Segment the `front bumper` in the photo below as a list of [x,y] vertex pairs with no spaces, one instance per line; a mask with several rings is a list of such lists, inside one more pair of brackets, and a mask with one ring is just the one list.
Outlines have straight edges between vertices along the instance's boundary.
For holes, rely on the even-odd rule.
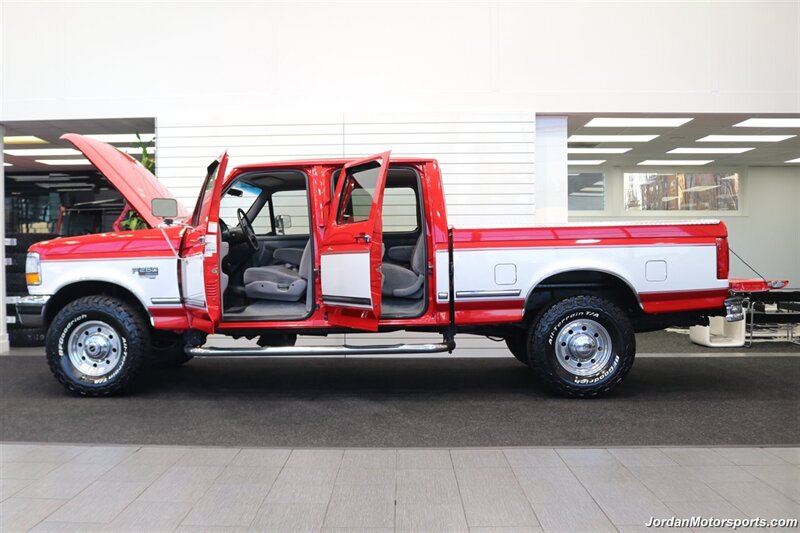
[[33,328],[45,326],[45,312],[47,303],[50,299],[50,295],[30,295],[21,297],[17,300],[16,307],[18,321],[24,326]]

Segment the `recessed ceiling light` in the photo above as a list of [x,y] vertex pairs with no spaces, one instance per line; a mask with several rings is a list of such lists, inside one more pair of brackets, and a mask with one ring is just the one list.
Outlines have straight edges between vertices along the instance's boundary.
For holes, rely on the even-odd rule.
[[644,160],[637,164],[640,166],[676,166],[705,165],[710,163],[715,160]]
[[47,144],[47,141],[34,136],[26,135],[21,135],[17,136],[4,136],[3,139],[4,144]]
[[42,149],[14,149],[4,150],[4,153],[12,156],[29,157],[54,156],[81,155],[79,151],[71,148],[46,148]]
[[736,124],[733,127],[769,128],[800,128],[800,118],[751,118]]
[[633,149],[631,148],[584,148],[568,147],[567,152],[569,154],[623,154]]
[[12,163],[10,163],[4,162],[3,165],[4,167],[8,167],[13,166]]
[[[107,143],[126,143],[128,144],[140,142],[136,135],[137,134],[92,134],[84,136]],[[148,143],[154,139],[155,135],[154,133],[142,133],[138,135],[141,139],[141,142]]]
[[[141,147],[118,147],[118,149],[130,155],[137,155],[142,154],[143,150]],[[156,150],[155,151],[155,147],[147,147],[148,154],[154,154]]]
[[82,158],[78,159],[56,159],[34,160],[38,163],[55,166],[88,165],[92,164],[86,159]]
[[599,165],[605,162],[607,160],[567,160],[568,166],[580,166]]
[[791,138],[796,137],[796,135],[709,135],[698,140],[697,142],[779,142]]
[[597,187],[591,186],[589,187],[585,187],[581,189],[580,188],[580,192],[602,192],[604,188],[600,187]]
[[753,150],[755,148],[749,147],[735,147],[699,148],[688,147],[684,148],[676,148],[666,153],[673,154],[739,154]]
[[57,181],[62,182],[69,181],[71,177],[65,177],[59,176],[59,177],[36,175],[26,175],[24,176],[15,176],[11,178],[18,182],[55,182]]
[[618,118],[602,117],[598,117],[592,119],[585,127],[678,127],[691,121],[693,118],[657,118],[635,117],[622,117]]
[[88,183],[66,183],[62,182],[58,183],[54,183],[46,182],[48,183],[41,182],[43,183],[35,183],[39,187],[49,189],[56,189],[71,188],[75,189],[82,188],[93,188],[94,186]]
[[648,142],[658,137],[660,135],[573,135],[568,138],[568,142],[611,142],[609,143],[623,142],[627,143],[632,142]]
[[800,163],[800,157],[798,158],[785,161],[785,163]]

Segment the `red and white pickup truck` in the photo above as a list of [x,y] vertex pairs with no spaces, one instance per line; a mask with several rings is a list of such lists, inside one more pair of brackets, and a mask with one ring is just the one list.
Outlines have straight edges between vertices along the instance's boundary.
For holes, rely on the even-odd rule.
[[[102,396],[126,389],[143,363],[180,364],[195,356],[274,356],[366,353],[387,355],[452,351],[456,333],[462,332],[504,338],[511,352],[556,392],[577,397],[598,396],[616,387],[631,369],[635,353],[635,332],[699,323],[708,315],[726,314],[730,320],[741,319],[740,301],[729,298],[727,229],[721,221],[578,225],[505,229],[454,229],[448,225],[440,168],[434,159],[392,159],[385,153],[359,160],[316,160],[244,165],[228,171],[226,154],[210,166],[193,212],[188,214],[161,183],[134,159],[109,145],[72,133],[64,135],[110,180],[150,228],[49,240],[30,247],[26,268],[29,296],[18,303],[18,319],[30,326],[48,325],[46,352],[51,371],[66,388],[83,395]],[[341,332],[396,330],[440,332],[442,343],[363,346],[294,346],[297,335],[324,335]],[[258,347],[207,347],[206,338],[209,333],[258,339]]]

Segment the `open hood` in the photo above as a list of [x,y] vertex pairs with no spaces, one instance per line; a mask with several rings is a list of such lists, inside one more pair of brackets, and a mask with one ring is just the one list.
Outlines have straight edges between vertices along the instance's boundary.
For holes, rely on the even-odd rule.
[[[155,228],[161,223],[161,219],[152,215],[151,210],[151,202],[153,198],[174,198],[171,192],[159,182],[153,174],[131,156],[108,144],[77,134],[68,133],[60,137],[70,142],[107,178],[125,199],[151,227]],[[179,201],[178,206],[178,219],[185,219],[190,215]]]

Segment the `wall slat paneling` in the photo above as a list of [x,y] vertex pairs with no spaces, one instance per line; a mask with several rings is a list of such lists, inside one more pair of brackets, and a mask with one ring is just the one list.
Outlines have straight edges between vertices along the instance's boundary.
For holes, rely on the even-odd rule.
[[441,165],[450,221],[456,227],[521,226],[534,224],[535,195],[534,185],[535,131],[534,112],[522,113],[458,113],[382,114],[331,116],[294,121],[280,120],[231,119],[229,124],[219,118],[212,123],[182,119],[160,118],[157,125],[157,172],[161,180],[189,207],[193,206],[206,166],[224,150],[228,150],[232,165],[292,159],[354,157],[390,150],[397,156],[435,157]]

